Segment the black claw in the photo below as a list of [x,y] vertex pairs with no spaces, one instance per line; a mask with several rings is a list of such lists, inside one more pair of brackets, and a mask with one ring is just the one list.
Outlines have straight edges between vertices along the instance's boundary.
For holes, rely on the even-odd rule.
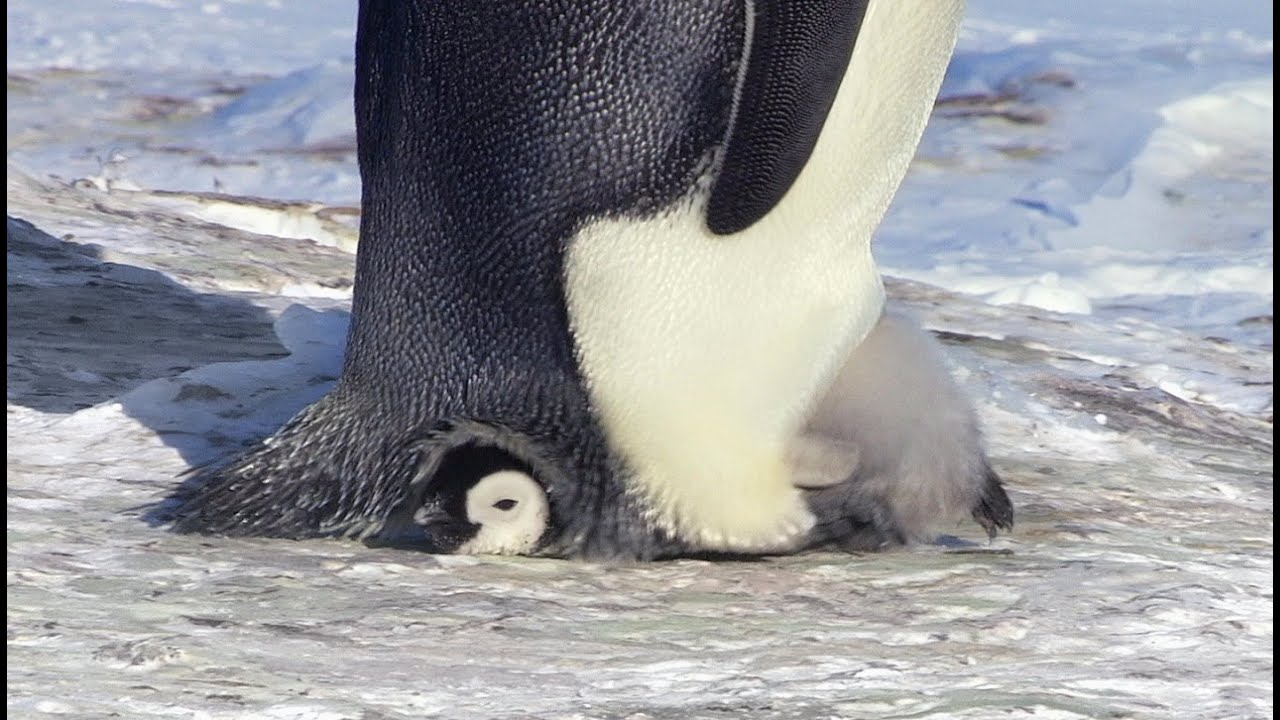
[[999,530],[1011,531],[1014,523],[1014,509],[998,475],[988,466],[986,470],[985,483],[979,500],[972,511],[973,517],[987,532],[989,539],[994,539]]

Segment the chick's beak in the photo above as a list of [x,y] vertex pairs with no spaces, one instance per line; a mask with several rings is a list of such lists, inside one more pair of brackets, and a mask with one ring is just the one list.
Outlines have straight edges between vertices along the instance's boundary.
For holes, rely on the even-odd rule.
[[438,505],[428,503],[418,509],[413,516],[414,523],[423,528],[426,542],[431,552],[440,553],[450,553],[475,536],[481,526],[453,516]]

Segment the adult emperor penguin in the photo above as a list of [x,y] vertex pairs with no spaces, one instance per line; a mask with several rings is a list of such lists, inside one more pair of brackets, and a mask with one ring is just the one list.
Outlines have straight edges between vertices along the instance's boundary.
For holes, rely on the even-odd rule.
[[590,557],[647,558],[694,551],[779,552],[805,545],[816,519],[789,466],[788,448],[840,366],[880,318],[884,294],[869,244],[918,144],[956,38],[963,0],[495,0],[474,3],[361,0],[356,45],[356,126],[364,199],[345,372],[332,392],[260,445],[226,465],[202,471],[177,495],[175,529],[229,534],[378,536],[406,525],[462,458],[500,452],[546,489],[549,535],[538,542],[543,553]]

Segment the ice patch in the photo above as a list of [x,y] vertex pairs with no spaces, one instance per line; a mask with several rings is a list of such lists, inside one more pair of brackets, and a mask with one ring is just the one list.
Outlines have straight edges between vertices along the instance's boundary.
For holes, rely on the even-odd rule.
[[988,302],[997,305],[1019,304],[1041,308],[1056,312],[1083,314],[1089,314],[1092,309],[1088,298],[1083,292],[1063,286],[1058,273],[1050,272],[1022,285],[1008,286],[987,296]]
[[1273,160],[1273,80],[1269,77],[1219,85],[1206,93],[1176,101],[1158,110],[1164,124],[1156,128],[1133,159],[1107,180],[1094,198],[1070,211],[1076,220],[1072,227],[1050,233],[1050,243],[1057,248],[1105,243],[1108,247],[1149,250],[1173,248],[1198,249],[1215,243],[1202,219],[1191,216],[1179,206],[1189,202],[1182,187],[1200,175],[1247,175]]
[[354,68],[350,62],[330,62],[302,69],[252,87],[239,98],[216,111],[210,119],[190,130],[217,139],[227,150],[240,153],[256,149],[302,149],[322,146],[327,143],[352,148],[355,133],[351,85],[354,81]]

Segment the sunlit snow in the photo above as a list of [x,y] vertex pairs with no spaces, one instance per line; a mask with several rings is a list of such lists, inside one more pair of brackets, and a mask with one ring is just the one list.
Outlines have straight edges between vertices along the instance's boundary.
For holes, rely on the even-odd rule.
[[339,541],[230,540],[172,535],[144,523],[138,509],[166,495],[186,468],[220,458],[267,434],[330,387],[341,370],[360,197],[350,105],[356,2],[14,0],[8,4],[8,711],[16,717],[366,718],[1271,718],[1273,713],[1273,8],[1256,0],[1083,0],[1074,3],[974,0],[933,121],[874,245],[892,298],[945,341],[959,382],[973,398],[1018,512],[1015,531],[989,544],[969,525],[940,545],[866,557],[817,554],[735,563],[684,561],[621,568],[548,560],[433,556]]

